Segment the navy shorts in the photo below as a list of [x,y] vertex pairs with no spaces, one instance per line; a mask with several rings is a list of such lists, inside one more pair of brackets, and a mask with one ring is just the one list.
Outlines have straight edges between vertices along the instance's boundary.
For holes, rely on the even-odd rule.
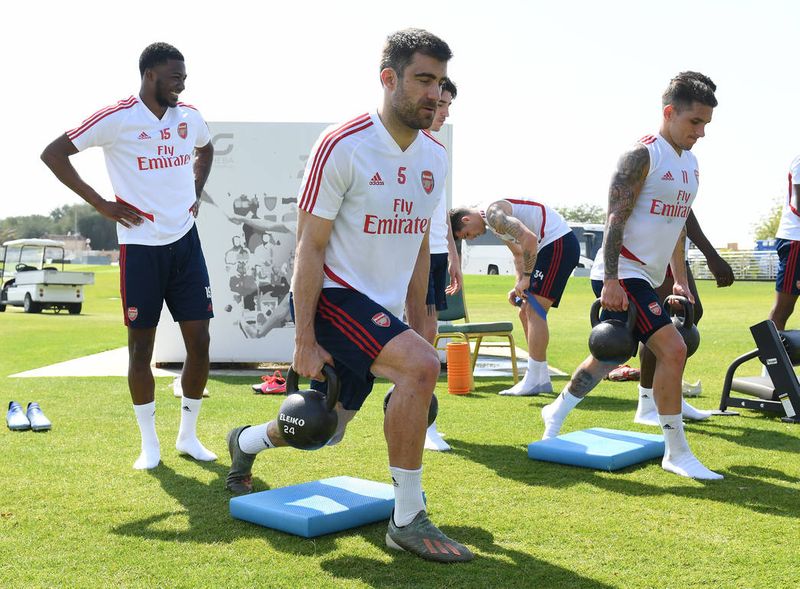
[[[701,320],[703,313],[703,307],[690,266],[688,259],[685,264],[689,289],[695,301],[693,305],[694,315],[694,323],[697,324]],[[670,267],[668,264],[664,281],[656,290],[657,294],[664,299],[671,295],[674,282],[674,278]]]
[[446,295],[445,291],[447,285],[448,253],[440,253],[438,254],[430,254],[430,269],[427,295],[426,300],[426,305],[435,305],[436,311],[441,311],[447,309]]
[[[340,402],[346,410],[359,410],[372,390],[375,377],[369,369],[386,344],[410,327],[365,295],[355,290],[342,288],[324,288],[321,292],[314,323],[316,339],[319,345],[333,356],[335,363],[334,367],[340,379]],[[325,382],[311,381],[312,389],[325,391]],[[294,309],[292,301],[291,312],[294,321]]]
[[798,257],[800,257],[800,241],[795,241],[778,238],[776,242],[777,251],[779,259],[779,265],[776,280],[776,291],[794,295],[800,295],[800,263],[798,263]]
[[[619,281],[628,296],[629,303],[635,306],[637,313],[634,335],[640,342],[645,343],[654,332],[667,325],[671,325],[671,319],[668,312],[663,306],[655,290],[645,279],[623,279]],[[600,314],[600,320],[617,319],[623,322],[627,322],[627,312],[615,312],[602,310]],[[600,297],[603,285],[603,280],[592,280],[592,287],[596,296]]]
[[120,289],[124,315],[125,325],[132,328],[154,328],[158,324],[163,304],[166,303],[175,321],[207,320],[213,317],[213,311],[210,282],[196,226],[177,241],[167,245],[157,246],[126,244],[120,245]]
[[579,262],[580,252],[580,244],[572,231],[539,250],[534,270],[531,276],[529,291],[534,294],[553,301],[552,306],[557,308],[569,278]]

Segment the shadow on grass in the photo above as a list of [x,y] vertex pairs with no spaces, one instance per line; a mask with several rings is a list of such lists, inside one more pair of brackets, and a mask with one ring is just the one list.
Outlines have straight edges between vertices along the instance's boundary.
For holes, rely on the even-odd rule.
[[659,486],[632,480],[625,475],[654,464],[650,461],[616,471],[612,474],[583,468],[531,460],[527,456],[527,447],[476,444],[448,438],[453,453],[492,469],[501,477],[527,484],[558,489],[567,488],[584,483],[611,492],[629,496],[654,497],[669,495],[694,499],[704,499],[725,504],[735,505],[760,513],[795,518],[800,516],[800,493],[794,488],[768,482],[769,479],[787,483],[796,484],[799,480],[778,470],[748,465],[730,467],[727,471],[720,471],[726,478],[721,481],[692,481],[664,472],[674,484]]
[[[764,429],[749,427],[737,424],[735,416],[728,417],[719,416],[703,422],[701,427],[691,429],[692,432],[723,439],[738,445],[758,449],[787,452],[796,455],[800,454],[800,427],[797,426],[796,435],[792,435],[772,429]],[[763,417],[769,423],[777,423],[777,418]]]
[[[389,563],[370,558],[345,556],[324,560],[321,564],[322,569],[339,578],[358,580],[373,587],[498,587],[508,588],[521,587],[561,587],[595,589],[603,589],[610,586],[541,560],[527,553],[499,546],[491,533],[481,528],[471,527],[452,527],[443,526],[442,530],[451,537],[466,544],[476,552],[476,558],[472,562],[455,564],[445,567],[439,563],[427,562],[409,554],[391,551],[394,557]],[[373,537],[368,538],[380,549],[384,547],[382,534],[377,543]]]

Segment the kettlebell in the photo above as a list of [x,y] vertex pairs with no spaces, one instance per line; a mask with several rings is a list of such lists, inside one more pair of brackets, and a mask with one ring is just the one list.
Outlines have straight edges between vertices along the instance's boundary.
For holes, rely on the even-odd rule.
[[[431,400],[429,407],[428,416],[428,426],[432,425],[435,421],[437,417],[438,413],[438,400],[435,394],[433,394]],[[384,398],[383,403],[383,410],[385,415],[388,406],[389,400],[394,390],[394,385],[392,385]]]
[[322,371],[327,381],[327,394],[316,390],[299,390],[297,373],[290,367],[286,376],[287,397],[280,406],[277,423],[284,440],[293,447],[305,450],[316,450],[326,445],[336,431],[338,423],[338,415],[335,408],[340,392],[340,384],[338,376],[332,366],[325,364]]
[[[698,329],[694,322],[694,312],[693,305],[686,297],[674,295],[665,298],[664,307],[669,309],[672,322],[682,337],[686,345],[687,351],[687,358],[691,356],[697,351],[700,341],[700,334]],[[670,298],[681,305],[683,312],[683,316],[677,315],[669,304]]]
[[589,348],[593,357],[602,362],[620,365],[636,354],[637,342],[633,334],[636,320],[636,310],[634,305],[629,302],[627,313],[628,317],[625,323],[616,319],[611,319],[600,321],[599,317],[600,309],[600,298],[592,304],[590,311],[590,320],[592,328],[589,338]]

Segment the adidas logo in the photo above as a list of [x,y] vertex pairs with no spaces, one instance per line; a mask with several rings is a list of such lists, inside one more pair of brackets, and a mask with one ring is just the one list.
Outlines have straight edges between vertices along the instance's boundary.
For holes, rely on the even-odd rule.
[[671,171],[667,171],[661,178],[661,180],[670,181],[674,181],[674,177],[672,176]]
[[187,406],[183,406],[183,410],[187,412],[191,412],[191,409]]
[[665,424],[662,429],[667,430],[674,430],[675,428],[669,425],[670,424]]
[[378,185],[383,186],[384,182],[378,172],[376,172],[376,173],[369,182],[369,185],[373,186],[377,186]]
[[142,131],[138,137],[139,140],[147,140],[152,138],[144,131]]

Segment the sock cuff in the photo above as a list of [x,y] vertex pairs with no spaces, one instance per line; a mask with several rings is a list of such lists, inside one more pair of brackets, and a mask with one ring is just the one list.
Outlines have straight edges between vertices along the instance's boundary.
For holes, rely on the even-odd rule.
[[134,404],[133,407],[136,414],[138,416],[146,417],[154,414],[155,410],[155,400],[147,404],[138,405]]
[[389,469],[392,474],[409,475],[420,475],[422,472],[422,467],[413,470],[400,468],[401,467],[394,467],[390,465]]
[[184,395],[182,398],[182,405],[188,405],[191,410],[199,409],[202,404],[203,399],[195,399],[189,398]]
[[638,389],[640,396],[645,393],[649,395],[652,399],[653,392],[653,388],[647,388],[643,387],[640,385],[638,385]]

